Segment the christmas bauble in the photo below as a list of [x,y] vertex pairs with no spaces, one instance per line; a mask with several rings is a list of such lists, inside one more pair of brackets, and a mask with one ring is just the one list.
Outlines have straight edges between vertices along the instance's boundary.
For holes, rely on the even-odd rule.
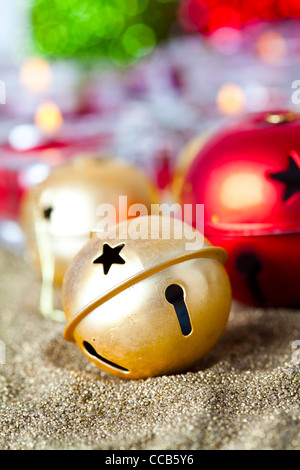
[[300,273],[300,252],[298,248],[300,241],[300,116],[290,111],[275,111],[253,114],[219,131],[201,149],[187,171],[182,188],[180,200],[182,204],[204,204],[205,235],[212,243],[225,248],[228,253],[227,269],[231,279],[234,298],[250,304],[262,306],[287,306],[292,307],[300,305],[300,292],[298,286],[298,280]]

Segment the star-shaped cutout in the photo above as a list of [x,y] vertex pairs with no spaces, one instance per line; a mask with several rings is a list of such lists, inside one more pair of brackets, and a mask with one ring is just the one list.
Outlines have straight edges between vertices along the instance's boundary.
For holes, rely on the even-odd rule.
[[282,182],[286,185],[283,201],[285,202],[292,196],[297,192],[300,191],[300,168],[298,163],[296,163],[300,161],[300,158],[296,152],[291,152],[289,155],[289,161],[288,168],[282,172],[272,173],[267,175],[272,179]]
[[114,247],[112,247],[108,244],[106,242],[103,246],[103,251],[102,255],[97,258],[92,262],[95,264],[102,264],[103,266],[103,270],[105,275],[108,274],[108,273],[110,269],[113,264],[125,264],[125,260],[119,254],[125,245],[126,244],[121,244]]

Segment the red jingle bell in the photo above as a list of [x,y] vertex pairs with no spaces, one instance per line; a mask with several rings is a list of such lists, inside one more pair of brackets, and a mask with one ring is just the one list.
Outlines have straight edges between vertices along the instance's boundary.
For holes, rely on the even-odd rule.
[[[290,112],[262,112],[245,117],[242,121],[223,129],[214,135],[199,152],[186,174],[182,188],[180,198],[182,204],[204,204],[205,236],[215,245],[225,248],[228,253],[228,261],[226,267],[231,280],[234,298],[247,304],[268,307],[300,307],[299,279],[300,275],[300,115]],[[195,220],[189,221],[195,226]]]

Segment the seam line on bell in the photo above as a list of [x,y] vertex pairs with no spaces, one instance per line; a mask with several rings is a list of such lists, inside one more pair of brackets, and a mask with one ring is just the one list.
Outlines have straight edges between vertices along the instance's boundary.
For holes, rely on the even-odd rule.
[[74,316],[64,330],[63,337],[68,341],[74,341],[73,332],[79,322],[96,308],[133,285],[167,268],[185,261],[204,258],[214,259],[225,264],[227,257],[227,253],[225,249],[218,247],[207,247],[207,248],[196,251],[186,253],[155,266],[140,272],[131,277],[122,283],[118,285],[103,295],[96,298]]

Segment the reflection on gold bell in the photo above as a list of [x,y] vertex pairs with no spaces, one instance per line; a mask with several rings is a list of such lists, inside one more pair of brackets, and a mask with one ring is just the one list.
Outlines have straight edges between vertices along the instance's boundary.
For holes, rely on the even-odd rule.
[[[21,205],[20,223],[27,239],[27,249],[31,260],[41,271],[43,279],[41,301],[41,309],[43,314],[51,317],[51,300],[53,284],[61,285],[66,269],[75,255],[89,239],[91,230],[95,228],[100,219],[98,211],[101,205],[110,205],[116,208],[115,218],[117,222],[128,218],[127,208],[136,203],[143,203],[150,211],[151,204],[158,203],[156,190],[150,181],[140,170],[126,162],[113,158],[86,158],[82,157],[73,160],[53,169],[45,180],[31,189],[26,195]],[[119,196],[126,197],[126,210],[119,213]]]
[[[230,283],[223,264],[227,256],[225,249],[212,246],[202,235],[180,220],[165,216],[151,215],[123,222],[108,231],[105,238],[95,231],[90,240],[76,256],[68,268],[64,279],[62,293],[63,308],[67,323],[64,333],[65,340],[76,342],[84,355],[102,369],[121,378],[135,379],[181,372],[191,367],[216,344],[226,327],[231,307],[231,292]],[[191,250],[188,244],[192,240],[196,249]]]
[[172,182],[172,194],[175,201],[180,201],[180,196],[182,189],[182,187],[187,170],[189,169],[195,158],[206,143],[213,132],[213,129],[210,129],[197,135],[193,138],[182,148],[177,157],[174,170],[174,174]]

